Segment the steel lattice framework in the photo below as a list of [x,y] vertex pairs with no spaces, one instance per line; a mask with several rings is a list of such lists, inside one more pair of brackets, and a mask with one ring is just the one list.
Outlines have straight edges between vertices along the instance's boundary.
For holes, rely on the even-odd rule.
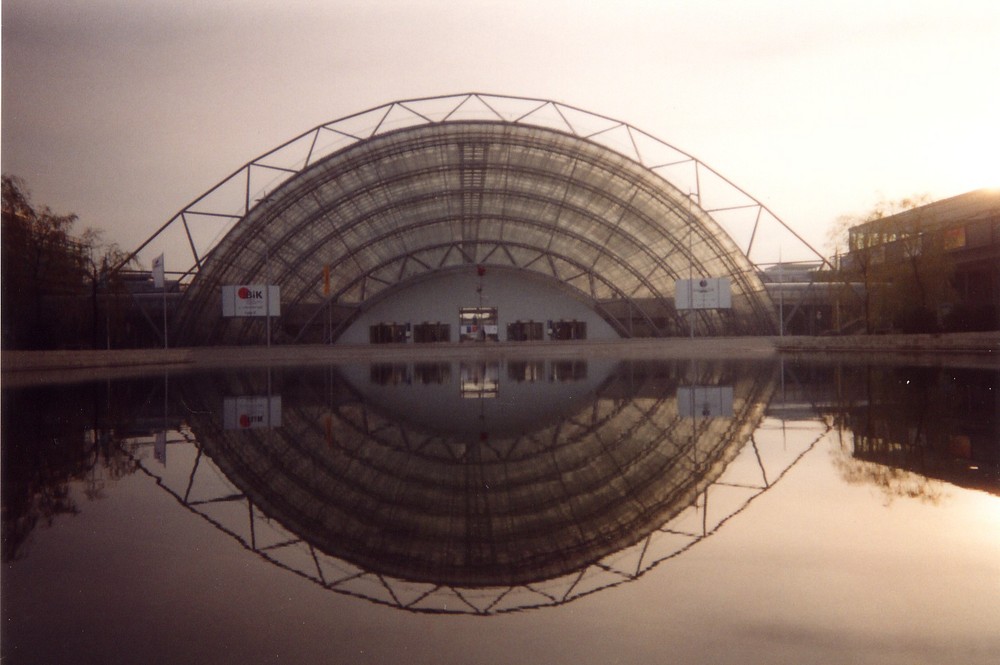
[[733,311],[699,312],[698,327],[706,334],[762,334],[778,328],[774,310],[753,263],[771,257],[783,237],[786,256],[798,254],[814,259],[821,256],[758,201],[694,157],[626,123],[548,100],[471,93],[394,102],[315,127],[249,162],[180,211],[133,253],[134,258],[184,246],[193,261],[178,277],[187,289],[171,336],[184,344],[259,341],[261,321],[222,319],[217,305],[220,285],[270,282],[281,285],[283,305],[296,321],[292,335],[299,339],[321,312],[337,307],[346,326],[354,313],[396,289],[428,274],[484,266],[531,272],[559,283],[596,309],[624,336],[631,334],[631,320],[640,320],[647,335],[681,334],[686,325],[672,305],[676,280],[690,276],[728,276],[733,286]]

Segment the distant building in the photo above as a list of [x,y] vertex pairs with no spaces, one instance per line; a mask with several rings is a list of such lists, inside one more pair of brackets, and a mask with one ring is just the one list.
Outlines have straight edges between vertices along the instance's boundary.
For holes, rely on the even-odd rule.
[[858,266],[863,260],[886,267],[904,264],[916,255],[932,251],[939,252],[949,264],[951,284],[954,290],[942,313],[938,312],[941,326],[947,330],[977,330],[1000,329],[1000,189],[981,189],[855,226],[849,232],[849,250],[842,263],[845,267]]
[[830,278],[829,265],[819,261],[780,262],[761,268],[759,275],[778,312],[780,321],[779,335],[818,335],[832,333],[836,325],[835,308],[835,298],[839,285]]

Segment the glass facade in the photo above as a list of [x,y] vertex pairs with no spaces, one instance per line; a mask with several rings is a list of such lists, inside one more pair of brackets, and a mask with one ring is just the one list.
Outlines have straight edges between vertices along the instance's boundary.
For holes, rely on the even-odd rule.
[[[175,327],[179,344],[231,344],[257,340],[263,333],[263,320],[223,318],[217,300],[222,285],[269,282],[282,287],[282,319],[275,332],[277,341],[315,341],[322,333],[329,339],[374,298],[433,272],[483,265],[528,271],[570,286],[609,317],[621,335],[687,335],[691,321],[674,307],[675,281],[693,275],[731,278],[733,310],[695,312],[695,330],[702,335],[771,334],[777,327],[775,312],[751,262],[720,226],[685,193],[648,168],[592,140],[548,128],[500,121],[476,121],[416,125],[361,140],[303,169],[250,208],[213,249],[188,287]],[[325,328],[334,310],[339,320]]]

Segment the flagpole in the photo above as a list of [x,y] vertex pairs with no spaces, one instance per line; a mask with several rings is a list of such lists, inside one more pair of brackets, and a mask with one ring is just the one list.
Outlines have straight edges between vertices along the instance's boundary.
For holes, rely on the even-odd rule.
[[163,327],[164,349],[166,350],[168,347],[167,316],[166,299],[166,282],[164,279],[164,286],[162,290],[162,301],[163,323]]

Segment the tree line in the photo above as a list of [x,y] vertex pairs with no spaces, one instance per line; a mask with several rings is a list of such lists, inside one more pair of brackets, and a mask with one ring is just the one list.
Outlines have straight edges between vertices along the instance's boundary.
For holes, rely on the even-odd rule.
[[[839,331],[873,334],[884,332],[929,333],[991,329],[993,314],[972,312],[968,305],[961,303],[955,286],[956,268],[953,256],[948,252],[943,230],[931,230],[933,220],[921,211],[929,201],[926,195],[879,203],[864,216],[840,218],[830,234],[837,248],[835,268],[827,277],[839,287],[832,294]],[[895,215],[912,210],[905,224],[901,224]]]
[[20,177],[3,174],[2,179],[2,255],[0,259],[0,319],[2,323],[2,349],[101,348],[119,340],[124,312],[124,285],[113,269],[128,256],[114,244],[103,244],[100,231],[88,228],[76,235],[77,214],[57,214],[47,206],[36,206],[24,181]]

